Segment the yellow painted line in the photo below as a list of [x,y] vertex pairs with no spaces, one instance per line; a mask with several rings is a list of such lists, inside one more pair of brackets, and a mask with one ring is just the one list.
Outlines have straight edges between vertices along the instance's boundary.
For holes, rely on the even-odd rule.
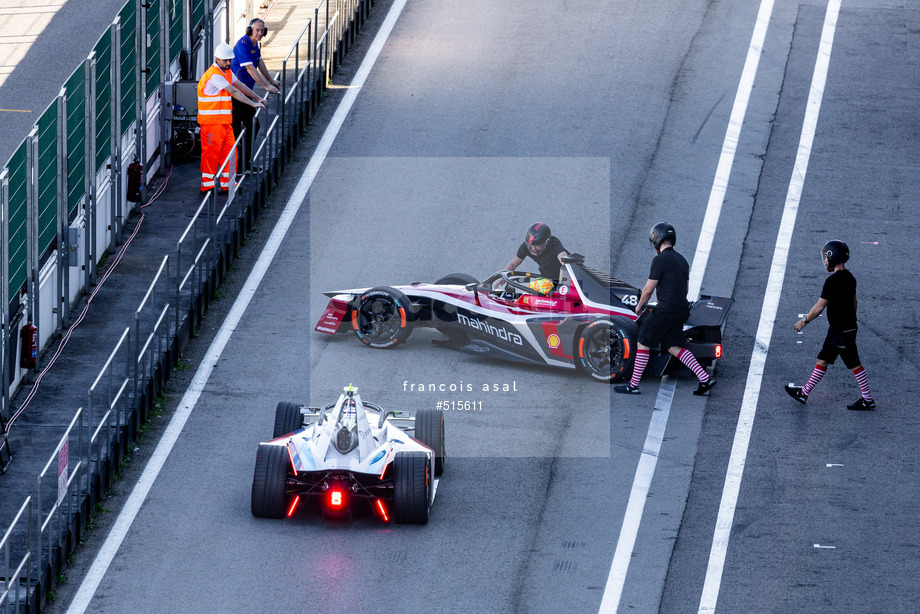
[[0,108],[0,112],[12,112],[25,113],[29,113],[33,112],[31,110],[11,109],[4,109]]

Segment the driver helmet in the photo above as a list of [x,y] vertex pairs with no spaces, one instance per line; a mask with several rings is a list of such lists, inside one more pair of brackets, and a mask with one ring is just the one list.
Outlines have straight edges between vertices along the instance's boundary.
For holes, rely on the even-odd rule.
[[525,234],[525,242],[529,248],[543,246],[548,241],[552,234],[549,226],[543,223],[535,223],[529,228]]
[[554,288],[554,283],[550,279],[542,277],[538,277],[529,282],[528,287],[532,290],[544,295],[548,295]]
[[826,267],[828,272],[833,271],[834,267],[839,264],[846,263],[849,258],[849,250],[847,245],[843,242],[839,240],[832,240],[824,244],[821,251],[824,259],[826,259]]
[[660,253],[661,244],[666,240],[670,240],[671,244],[676,246],[676,232],[673,226],[666,222],[662,222],[653,226],[649,234],[649,239],[656,251],[656,253]]

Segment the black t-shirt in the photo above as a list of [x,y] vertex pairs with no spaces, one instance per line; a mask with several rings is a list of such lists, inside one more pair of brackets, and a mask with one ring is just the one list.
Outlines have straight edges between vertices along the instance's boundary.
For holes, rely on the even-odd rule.
[[685,258],[671,247],[667,247],[663,250],[653,259],[650,270],[649,279],[658,281],[656,287],[657,301],[656,310],[666,312],[677,312],[686,311],[688,307],[687,297],[689,274],[689,265]]
[[856,285],[855,277],[848,271],[844,269],[832,273],[826,280],[820,297],[828,301],[827,310],[827,316],[830,329],[837,333],[857,329],[855,305]]
[[558,256],[563,251],[568,252],[557,237],[551,236],[547,242],[546,246],[539,256],[535,256],[529,250],[527,244],[522,242],[517,251],[517,257],[523,260],[528,256],[538,264],[540,275],[558,281],[562,265],[559,261]]

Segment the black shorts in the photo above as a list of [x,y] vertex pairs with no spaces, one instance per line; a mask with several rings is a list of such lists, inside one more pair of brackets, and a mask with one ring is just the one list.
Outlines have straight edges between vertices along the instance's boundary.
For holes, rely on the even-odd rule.
[[838,356],[842,358],[846,367],[852,369],[861,365],[856,344],[856,330],[838,333],[829,330],[821,350],[818,355],[818,359],[828,363],[833,364]]
[[638,334],[638,343],[649,348],[655,348],[660,346],[662,353],[673,347],[684,347],[686,340],[683,330],[683,325],[689,317],[689,310],[676,312],[667,311],[663,312],[653,309],[643,317]]

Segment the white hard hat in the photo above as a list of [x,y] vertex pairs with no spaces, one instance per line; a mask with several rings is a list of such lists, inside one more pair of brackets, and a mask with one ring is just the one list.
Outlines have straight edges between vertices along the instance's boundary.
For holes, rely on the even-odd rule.
[[232,48],[226,43],[220,43],[215,49],[215,59],[229,60],[234,58],[234,52]]

